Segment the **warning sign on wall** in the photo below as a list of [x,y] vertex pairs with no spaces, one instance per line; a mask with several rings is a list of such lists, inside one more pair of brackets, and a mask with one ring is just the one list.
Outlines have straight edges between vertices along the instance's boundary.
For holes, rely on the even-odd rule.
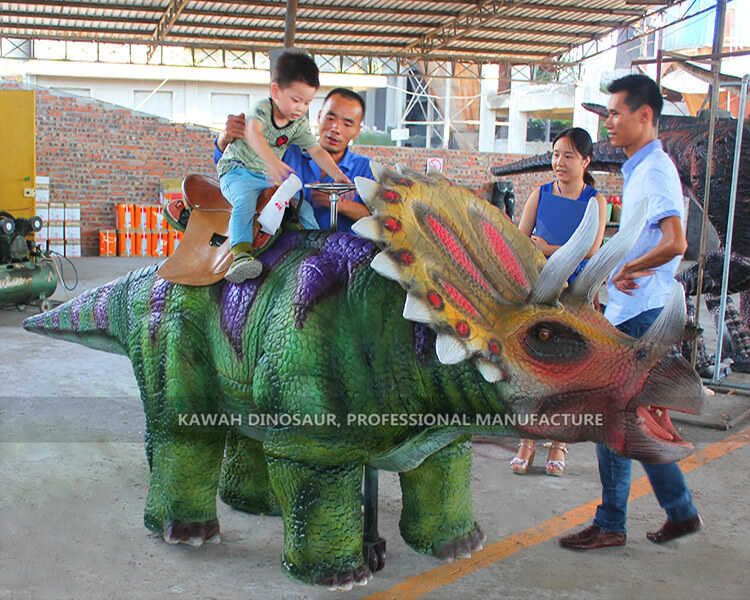
[[444,165],[444,159],[437,157],[428,157],[426,164],[426,172],[435,171],[442,172]]

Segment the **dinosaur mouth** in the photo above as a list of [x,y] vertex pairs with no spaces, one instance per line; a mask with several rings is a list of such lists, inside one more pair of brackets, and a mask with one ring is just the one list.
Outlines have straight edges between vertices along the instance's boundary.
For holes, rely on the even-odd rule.
[[700,414],[702,408],[703,394],[702,384],[697,374],[681,356],[668,356],[652,369],[640,393],[632,399],[627,408],[624,426],[624,435],[622,440],[613,440],[612,448],[649,462],[663,463],[683,458],[692,451],[693,445],[683,439],[673,424],[669,412],[669,410],[693,414]]
[[693,444],[684,440],[672,423],[670,411],[698,414],[701,410],[703,399],[702,384],[697,374],[681,356],[667,356],[652,368],[639,392],[628,400],[617,399],[617,391],[594,390],[547,397],[532,411],[535,418],[517,429],[529,437],[540,437],[569,442],[592,441],[604,444],[612,450],[626,457],[653,463],[664,463],[685,458],[693,449]]

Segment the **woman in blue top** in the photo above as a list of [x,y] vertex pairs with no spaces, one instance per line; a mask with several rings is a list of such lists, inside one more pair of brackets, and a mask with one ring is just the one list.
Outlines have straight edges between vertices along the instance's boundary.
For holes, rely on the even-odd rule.
[[[593,187],[594,179],[587,169],[591,161],[593,145],[589,135],[583,128],[573,127],[562,131],[554,138],[551,164],[556,180],[545,184],[531,193],[524,207],[519,227],[522,232],[530,236],[532,241],[547,258],[567,241],[579,223],[590,199],[595,196],[599,207],[599,230],[595,241],[585,258],[568,281],[573,280],[583,266],[602,244],[606,223],[606,199]],[[534,441],[530,439],[521,439],[518,452],[509,465],[515,474],[525,474],[533,461],[535,450]],[[564,443],[552,442],[545,470],[548,475],[561,476],[564,472],[567,447]]]

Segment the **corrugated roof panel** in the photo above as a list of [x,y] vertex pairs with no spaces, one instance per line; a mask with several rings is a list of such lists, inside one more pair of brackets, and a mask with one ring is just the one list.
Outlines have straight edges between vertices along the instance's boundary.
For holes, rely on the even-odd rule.
[[[341,53],[349,49],[354,53],[403,53],[409,47],[416,53],[438,56],[451,55],[505,58],[514,47],[530,50],[537,59],[546,52],[550,58],[576,44],[605,34],[614,27],[637,20],[654,6],[627,4],[625,0],[523,0],[497,8],[496,16],[477,12],[477,0],[298,0],[296,38],[301,46],[308,44],[319,52]],[[135,0],[57,0],[54,5],[39,0],[38,4],[0,3],[0,35],[48,38],[73,35],[72,30],[78,27],[80,35],[93,36],[102,41],[116,41],[128,36],[150,36],[169,4],[169,0],[149,0],[145,3]],[[244,47],[280,45],[284,33],[286,6],[282,0],[258,0],[239,3],[235,0],[194,0],[188,2],[163,41],[170,43],[179,42],[189,45],[202,45],[211,37],[230,40],[232,45]]]

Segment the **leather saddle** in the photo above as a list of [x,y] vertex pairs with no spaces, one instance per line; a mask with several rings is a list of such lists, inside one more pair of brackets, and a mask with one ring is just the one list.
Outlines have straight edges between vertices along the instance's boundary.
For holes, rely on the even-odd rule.
[[[222,280],[232,261],[229,238],[229,223],[232,207],[222,194],[217,179],[191,173],[183,181],[183,201],[173,201],[165,209],[165,213],[172,214],[171,222],[185,210],[189,214],[178,222],[187,221],[182,240],[173,253],[161,265],[158,270],[158,275],[168,281],[185,285],[200,286],[211,285]],[[262,249],[275,237],[261,232],[256,218],[253,223],[254,231],[254,248]],[[276,188],[267,188],[259,196],[256,216],[269,200]]]

